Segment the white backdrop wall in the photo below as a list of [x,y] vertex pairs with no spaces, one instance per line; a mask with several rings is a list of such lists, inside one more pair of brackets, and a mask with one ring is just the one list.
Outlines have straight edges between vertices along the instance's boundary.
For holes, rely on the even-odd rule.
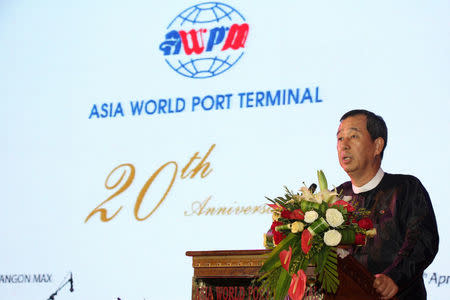
[[[365,108],[383,116],[389,127],[389,139],[382,167],[388,172],[417,175],[429,192],[436,212],[441,238],[439,254],[424,276],[430,299],[447,299],[449,292],[449,241],[445,237],[450,224],[448,217],[449,146],[450,78],[449,1],[379,1],[372,3],[357,1],[224,1],[218,7],[237,11],[215,22],[193,24],[183,20],[171,23],[180,13],[201,2],[180,0],[172,1],[47,1],[0,1],[0,31],[1,163],[0,186],[3,196],[0,222],[2,246],[0,250],[0,299],[47,299],[73,273],[75,291],[71,293],[66,285],[55,299],[189,299],[192,271],[190,258],[185,256],[186,250],[262,249],[262,235],[270,225],[271,217],[264,208],[266,196],[278,196],[284,184],[293,189],[314,182],[317,169],[323,169],[330,183],[337,185],[348,179],[337,161],[335,136],[340,116],[350,109]],[[165,55],[159,48],[169,30],[211,29],[246,22],[249,28],[244,47],[220,51],[218,36],[213,51],[196,54]],[[168,64],[210,57],[235,59],[242,54],[233,66],[214,77],[201,79],[186,77],[174,71]],[[266,95],[299,89],[299,104],[271,105],[262,100],[257,107],[256,95]],[[148,102],[148,112],[133,116],[130,105],[138,101]],[[160,99],[173,102],[158,113],[151,113]],[[206,214],[222,207],[233,209],[230,214]],[[109,221],[103,222],[96,206],[106,210]],[[183,178],[198,165],[200,170],[193,178]],[[177,97],[185,109],[174,113]],[[192,106],[197,97],[204,100],[203,105]],[[211,12],[200,11],[197,21]],[[250,206],[251,213],[238,209]]]

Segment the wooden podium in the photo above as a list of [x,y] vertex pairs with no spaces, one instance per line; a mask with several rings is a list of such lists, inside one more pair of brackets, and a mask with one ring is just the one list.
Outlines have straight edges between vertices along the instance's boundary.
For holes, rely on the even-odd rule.
[[[193,261],[194,274],[192,282],[192,299],[199,300],[211,299],[215,300],[248,299],[268,299],[267,296],[261,294],[253,281],[258,277],[258,273],[266,258],[270,250],[231,250],[227,251],[187,251],[186,255],[192,257]],[[323,299],[330,300],[347,300],[358,299],[371,300],[379,299],[376,292],[372,287],[374,276],[350,255],[342,259],[338,258],[338,274],[340,282],[339,289],[335,295],[328,294],[324,294]],[[307,275],[313,274],[313,268],[307,270]]]

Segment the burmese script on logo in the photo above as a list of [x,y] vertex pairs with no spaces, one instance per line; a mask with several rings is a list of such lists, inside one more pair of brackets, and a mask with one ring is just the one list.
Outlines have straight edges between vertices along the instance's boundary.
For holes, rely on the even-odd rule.
[[226,71],[236,64],[244,54],[245,44],[249,31],[249,25],[241,13],[229,5],[217,2],[206,2],[189,7],[177,15],[170,23],[167,27],[167,31],[165,35],[165,39],[159,46],[168,65],[175,71],[181,75],[191,78],[207,78],[216,76]]

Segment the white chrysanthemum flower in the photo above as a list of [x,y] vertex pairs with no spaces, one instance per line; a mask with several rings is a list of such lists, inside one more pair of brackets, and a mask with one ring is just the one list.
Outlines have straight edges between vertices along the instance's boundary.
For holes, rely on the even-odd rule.
[[297,221],[293,223],[292,222],[291,228],[291,232],[294,233],[302,232],[304,229],[304,224],[302,222],[298,221]]
[[326,232],[325,231],[324,237],[324,241],[326,245],[331,246],[337,246],[340,242],[342,238],[342,236],[340,232],[336,230],[333,229]]
[[312,210],[313,211],[308,211],[305,213],[304,220],[307,223],[311,223],[315,221],[318,217],[318,213],[316,211]]
[[341,225],[344,221],[344,219],[340,211],[334,208],[328,208],[326,212],[326,220],[329,225],[333,227],[337,227]]

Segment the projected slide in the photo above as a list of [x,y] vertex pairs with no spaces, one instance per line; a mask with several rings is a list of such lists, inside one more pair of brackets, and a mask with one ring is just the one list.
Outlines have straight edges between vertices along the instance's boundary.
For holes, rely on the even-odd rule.
[[132,1],[128,2],[94,1],[1,1],[0,6],[0,40],[1,156],[0,188],[2,192],[0,268],[0,299],[93,299],[97,300],[190,299],[193,271],[191,258],[186,256],[185,251],[263,249],[263,235],[270,227],[273,215],[265,197],[281,195],[284,185],[293,190],[317,181],[316,170],[323,169],[332,188],[350,179],[337,162],[336,135],[341,115],[352,109],[363,108],[381,115],[388,125],[389,137],[381,168],[387,173],[416,175],[429,192],[436,215],[441,240],[437,257],[423,275],[429,299],[446,299],[449,294],[450,243],[446,236],[450,224],[448,195],[450,138],[449,106],[450,50],[448,1],[384,1],[373,3],[354,1],[220,1]]

